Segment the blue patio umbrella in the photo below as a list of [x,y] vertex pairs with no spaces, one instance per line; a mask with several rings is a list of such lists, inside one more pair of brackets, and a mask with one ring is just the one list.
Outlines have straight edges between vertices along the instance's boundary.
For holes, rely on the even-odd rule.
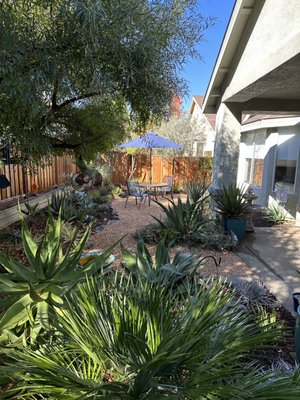
[[118,146],[120,148],[141,148],[150,149],[150,185],[152,182],[152,149],[161,149],[165,148],[182,149],[182,146],[163,137],[153,132],[149,131],[143,136],[135,139],[126,143],[124,143]]

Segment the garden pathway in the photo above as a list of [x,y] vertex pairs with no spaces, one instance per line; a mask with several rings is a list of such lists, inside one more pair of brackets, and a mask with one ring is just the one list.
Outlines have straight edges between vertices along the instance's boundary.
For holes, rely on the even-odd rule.
[[300,292],[300,276],[297,272],[300,268],[300,228],[293,225],[282,225],[268,228],[262,227],[255,227],[255,233],[247,234],[239,250],[238,254],[241,258],[252,270],[254,275],[262,281],[284,307],[293,312],[292,292]]

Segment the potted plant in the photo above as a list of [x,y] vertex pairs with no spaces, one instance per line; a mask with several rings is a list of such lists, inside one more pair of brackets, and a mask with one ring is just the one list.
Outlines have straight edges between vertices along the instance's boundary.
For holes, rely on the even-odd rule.
[[239,241],[244,237],[246,230],[246,220],[249,215],[251,211],[250,206],[245,197],[245,188],[243,185],[240,189],[231,183],[228,186],[222,185],[222,187],[216,190],[213,196],[213,198],[217,207],[216,211],[221,214],[223,218],[224,228],[227,232],[233,231],[236,235]]

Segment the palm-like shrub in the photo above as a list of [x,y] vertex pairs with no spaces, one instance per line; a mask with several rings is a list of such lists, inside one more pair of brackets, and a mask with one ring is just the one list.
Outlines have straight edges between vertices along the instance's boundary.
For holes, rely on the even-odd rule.
[[221,281],[186,284],[187,292],[184,299],[156,283],[143,282],[123,277],[107,284],[105,279],[90,279],[85,283],[80,284],[78,290],[70,292],[67,297],[67,305],[55,323],[57,331],[62,333],[35,352],[25,348],[12,353],[12,362],[0,367],[1,382],[15,382],[1,398],[18,399],[26,398],[79,399],[147,400],[152,399],[211,399],[234,400],[297,399],[299,395],[299,372],[286,377],[273,372],[264,372],[259,359],[260,349],[277,337],[276,325],[272,325],[264,329],[256,325],[252,319]]
[[136,252],[130,252],[122,246],[122,253],[123,265],[132,275],[135,280],[139,279],[143,281],[151,283],[155,282],[166,287],[174,287],[184,282],[185,279],[193,274],[201,266],[198,258],[195,254],[178,250],[171,261],[171,259],[169,254],[172,243],[170,241],[168,244],[164,238],[158,244],[156,248],[156,252],[153,258],[142,240],[138,242]]
[[29,268],[23,265],[3,253],[0,254],[0,264],[8,272],[0,274],[0,291],[7,296],[3,302],[5,308],[0,315],[0,333],[2,339],[16,339],[25,332],[25,329],[31,326],[30,333],[31,339],[35,338],[42,328],[49,328],[49,322],[50,310],[56,310],[63,305],[63,296],[75,286],[78,282],[95,273],[101,269],[110,255],[110,250],[81,268],[77,266],[92,227],[89,227],[76,246],[72,246],[76,240],[78,231],[74,229],[67,248],[63,254],[61,239],[61,220],[60,215],[55,221],[50,211],[45,234],[38,242],[34,240],[24,220],[22,218],[22,241]]
[[154,200],[161,208],[164,212],[166,216],[166,222],[162,222],[159,218],[153,217],[160,225],[163,231],[170,234],[176,241],[193,242],[198,233],[203,231],[204,225],[208,222],[202,217],[203,204],[201,200],[195,203],[190,201],[189,196],[184,204],[179,197],[176,202],[168,198],[169,203],[167,207],[163,204]]

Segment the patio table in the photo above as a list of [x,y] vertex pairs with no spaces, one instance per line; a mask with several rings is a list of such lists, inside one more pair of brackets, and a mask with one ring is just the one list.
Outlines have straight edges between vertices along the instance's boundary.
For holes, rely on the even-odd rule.
[[[157,190],[159,189],[166,188],[170,185],[167,183],[157,183],[143,182],[138,184],[140,188],[153,189],[154,196],[157,201]],[[151,199],[150,193],[149,195],[149,199]]]

